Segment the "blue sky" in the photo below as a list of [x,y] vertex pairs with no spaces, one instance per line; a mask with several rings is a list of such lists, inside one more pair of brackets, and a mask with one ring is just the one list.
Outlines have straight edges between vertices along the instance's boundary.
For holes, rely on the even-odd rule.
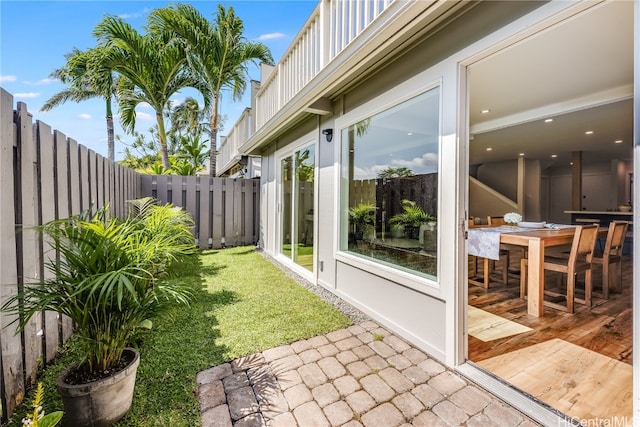
[[[0,86],[14,96],[14,104],[19,101],[25,102],[34,119],[42,121],[102,155],[107,156],[104,101],[94,100],[77,103],[69,102],[47,112],[39,112],[40,108],[48,98],[66,87],[59,82],[49,79],[50,72],[65,65],[64,55],[75,47],[82,50],[95,46],[95,39],[91,36],[93,29],[105,15],[118,15],[142,32],[149,11],[168,5],[172,2],[158,1],[52,1],[0,0]],[[246,38],[266,43],[277,62],[318,4],[318,0],[281,1],[225,1],[220,3],[226,6],[232,6],[244,23]],[[228,116],[226,129],[230,129],[244,109],[250,105],[248,91],[240,102],[232,102],[231,97],[224,94],[220,112]],[[155,123],[152,110],[143,106],[137,110],[136,130],[145,131]],[[213,1],[183,1],[195,5],[207,19],[212,19],[218,3]],[[125,141],[131,140],[116,122],[116,134],[122,136]],[[251,67],[249,78],[259,80],[259,73],[257,67]],[[116,159],[122,158],[123,146],[116,141]],[[179,102],[192,93],[186,92],[176,96],[174,100]]]

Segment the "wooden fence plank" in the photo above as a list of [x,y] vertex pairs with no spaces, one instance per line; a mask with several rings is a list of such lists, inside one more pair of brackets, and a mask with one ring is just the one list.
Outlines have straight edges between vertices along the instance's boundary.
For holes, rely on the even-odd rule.
[[[80,186],[81,167],[80,166],[80,152],[77,142],[71,138],[67,139],[59,132],[55,130],[54,137],[57,141],[56,147],[58,166],[57,172],[58,180],[64,179],[68,194],[67,199],[57,199],[59,204],[65,200],[69,200],[69,206],[65,212],[65,216],[58,217],[67,217],[71,214],[78,214],[82,211],[83,201],[83,192]],[[65,150],[61,152],[61,146]]]
[[236,220],[234,216],[234,195],[235,189],[234,180],[230,178],[225,178],[224,205],[224,216],[223,231],[226,243],[229,246],[237,246],[236,235]]
[[169,177],[164,175],[156,176],[156,190],[157,194],[156,198],[165,202],[165,203],[171,200],[168,193],[169,181]]
[[242,180],[243,191],[242,194],[242,205],[241,216],[242,220],[241,233],[243,240],[242,244],[254,244],[253,235],[253,217],[254,213],[253,198],[254,189],[252,180]]
[[182,177],[183,183],[181,187],[186,190],[186,200],[185,209],[189,212],[196,223],[194,229],[192,229],[192,234],[195,238],[198,234],[200,230],[199,215],[197,208],[197,187],[196,183],[197,177],[193,176],[185,177]]
[[[38,213],[37,148],[31,114],[28,113],[26,104],[18,102],[15,116],[18,133],[18,150],[20,162],[20,192],[21,206],[19,215],[18,240],[21,244],[22,256],[17,258],[22,260],[22,277],[19,277],[19,283],[23,286],[40,280],[40,256],[38,236],[34,227],[39,223]],[[37,314],[30,319],[23,332],[25,381],[27,389],[35,381],[38,365],[38,360],[42,355],[42,316]]]
[[[45,224],[55,219],[56,212],[54,156],[54,141],[50,126],[37,120],[38,144],[40,171],[40,224]],[[56,312],[47,311],[44,315],[44,333],[43,337],[44,341],[44,361],[48,363],[54,359],[59,345],[59,316]],[[41,236],[41,256],[42,262],[40,266],[40,271],[41,277],[45,280],[52,278],[53,275],[49,269],[45,268],[44,264],[55,259],[55,254],[48,241],[44,240],[44,236]]]
[[96,199],[96,209],[101,209],[106,203],[108,201],[106,193],[106,188],[107,180],[105,174],[104,157],[96,153],[96,174],[94,180],[96,186],[97,192],[95,199]]
[[95,212],[96,208],[99,207],[98,204],[97,186],[96,177],[97,173],[96,169],[96,154],[94,150],[88,149],[87,165],[88,177],[89,198],[90,204],[85,208],[90,208],[92,213]]
[[224,213],[223,209],[224,205],[224,185],[227,179],[223,178],[212,178],[213,183],[212,188],[213,188],[212,197],[212,206],[213,210],[212,214],[213,218],[212,225],[212,239],[213,248],[220,248],[224,246],[222,241],[224,229]]
[[[0,183],[0,243],[0,303],[4,303],[8,299],[17,293],[17,277],[15,221],[14,168],[14,147],[17,135],[13,119],[13,97],[0,87]],[[8,326],[17,317],[0,311],[0,348],[1,354],[3,394],[2,399],[2,415],[13,413],[24,397],[23,366],[21,338],[16,332],[15,326]]]
[[199,178],[199,197],[200,201],[199,210],[199,245],[200,249],[207,249],[210,245],[209,240],[212,236],[211,233],[211,221],[212,213],[210,209],[211,191],[211,184],[210,186],[211,178],[208,176],[203,176]]
[[[81,185],[81,177],[88,172],[86,170],[87,149],[83,146],[79,146],[74,140],[65,138],[63,134],[55,131],[54,138],[56,142],[57,160],[58,162],[56,166],[57,174],[57,178],[58,219],[63,219],[78,214],[84,210],[84,205],[89,201],[88,181]],[[73,328],[73,322],[66,316],[62,316],[60,321],[61,323],[61,338],[62,342],[66,342],[72,334]],[[67,157],[61,147],[68,147],[69,153],[69,157]],[[71,205],[71,211],[68,210]]]
[[[89,174],[89,157],[88,148],[79,144],[79,154],[80,174],[79,178],[78,185],[81,190],[81,212],[89,208],[91,204],[91,194]],[[73,180],[72,182],[72,192],[73,190]],[[74,214],[77,212],[73,212]]]

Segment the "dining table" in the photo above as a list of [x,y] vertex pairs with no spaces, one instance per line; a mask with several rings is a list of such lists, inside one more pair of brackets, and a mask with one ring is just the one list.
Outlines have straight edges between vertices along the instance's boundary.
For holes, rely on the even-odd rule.
[[542,317],[544,313],[544,266],[545,248],[572,243],[575,232],[575,226],[567,225],[557,225],[556,228],[529,228],[513,226],[485,227],[469,228],[468,233],[469,244],[468,249],[468,254],[485,258],[498,259],[497,251],[492,247],[497,245],[485,244],[491,240],[488,235],[493,234],[497,244],[506,244],[526,247],[528,252],[528,267],[527,288],[528,292],[527,305],[527,311],[530,316]]

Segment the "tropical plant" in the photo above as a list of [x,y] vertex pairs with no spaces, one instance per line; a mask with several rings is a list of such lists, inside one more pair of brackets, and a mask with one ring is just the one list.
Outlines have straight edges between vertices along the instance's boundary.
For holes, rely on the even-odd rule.
[[153,206],[123,220],[109,217],[107,205],[90,217],[87,213],[66,219],[52,221],[40,227],[50,245],[59,255],[59,260],[53,257],[46,267],[52,273],[51,278],[39,283],[25,285],[23,290],[6,301],[1,310],[18,315],[19,329],[24,329],[30,318],[44,311],[52,311],[69,317],[75,323],[75,333],[79,336],[83,352],[83,358],[77,369],[91,373],[110,371],[119,363],[123,352],[133,334],[139,326],[149,327],[151,318],[177,303],[187,305],[192,294],[189,289],[176,280],[163,280],[173,262],[192,253],[195,249],[190,230],[191,221],[188,214],[171,206]]
[[375,225],[375,216],[376,206],[372,204],[361,203],[350,208],[348,213],[351,223],[357,227],[367,225]]
[[186,135],[200,135],[205,132],[209,133],[209,123],[207,119],[208,113],[206,109],[201,109],[197,100],[192,97],[187,97],[184,101],[171,107],[169,114],[171,123],[170,136],[179,137]]
[[157,32],[164,32],[177,36],[186,50],[188,57],[188,64],[194,75],[198,77],[204,89],[203,96],[212,100],[210,124],[210,157],[209,168],[210,176],[216,176],[216,146],[219,123],[219,101],[222,91],[229,90],[234,98],[239,99],[247,85],[248,64],[261,62],[273,65],[273,58],[267,46],[261,43],[248,40],[243,36],[244,27],[241,19],[236,16],[232,7],[225,9],[223,5],[218,5],[218,9],[214,22],[209,22],[194,6],[187,4],[179,4],[170,7],[154,10],[149,17],[149,27]]
[[57,411],[46,414],[43,409],[44,389],[42,384],[40,381],[37,385],[35,393],[31,405],[34,411],[28,413],[26,417],[22,419],[22,425],[32,427],[54,427],[60,422],[63,416],[63,411]]
[[404,212],[396,214],[388,220],[390,224],[401,224],[407,227],[420,227],[421,223],[425,223],[436,220],[421,207],[417,205],[414,201],[403,199],[401,202],[402,208]]
[[177,145],[178,149],[175,158],[181,162],[191,166],[194,172],[189,175],[193,175],[199,170],[204,169],[205,163],[209,155],[207,140],[201,140],[201,134],[196,134],[180,137],[180,141]]
[[166,170],[170,167],[164,116],[169,106],[171,97],[183,88],[192,87],[202,92],[205,98],[205,105],[208,105],[207,93],[199,82],[187,70],[185,53],[180,44],[175,43],[165,34],[152,32],[142,35],[120,17],[106,16],[94,30],[94,34],[97,38],[100,46],[105,48],[108,54],[104,61],[105,65],[121,75],[117,90],[121,122],[126,131],[133,132],[135,128],[136,108],[140,103],[147,103],[155,110],[158,138],[163,166]]
[[69,53],[65,55],[66,63],[64,67],[54,70],[49,77],[57,79],[69,87],[55,94],[41,107],[41,111],[47,111],[68,101],[79,102],[95,98],[100,98],[104,100],[106,113],[108,156],[110,160],[114,161],[114,133],[112,103],[112,99],[115,94],[118,78],[105,60],[108,55],[107,48],[103,46],[89,49],[82,51],[76,48]]
[[404,167],[389,167],[385,169],[378,173],[377,177],[380,178],[408,177],[414,175],[412,170],[408,168]]

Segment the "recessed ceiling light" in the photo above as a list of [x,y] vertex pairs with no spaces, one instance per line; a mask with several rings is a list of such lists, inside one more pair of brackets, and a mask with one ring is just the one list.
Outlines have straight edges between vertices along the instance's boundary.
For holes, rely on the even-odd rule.
[[619,144],[623,142],[624,141],[620,139],[618,140],[613,141],[617,144]]
[[486,114],[490,112],[490,110],[488,109],[484,109],[480,111],[482,115],[483,114]]
[[586,135],[590,135],[594,133],[594,131],[590,130],[585,132]]
[[492,151],[492,149],[493,148],[490,147],[486,148],[486,151]]
[[549,119],[545,119],[544,122],[547,123],[553,122],[553,118],[547,118]]
[[573,166],[573,162],[570,162],[570,165]]
[[519,153],[519,156],[523,156],[526,154],[524,153]]
[[557,154],[552,154],[551,157],[553,158],[557,158]]
[[408,136],[412,136],[414,134],[412,132],[408,132],[407,134]]

